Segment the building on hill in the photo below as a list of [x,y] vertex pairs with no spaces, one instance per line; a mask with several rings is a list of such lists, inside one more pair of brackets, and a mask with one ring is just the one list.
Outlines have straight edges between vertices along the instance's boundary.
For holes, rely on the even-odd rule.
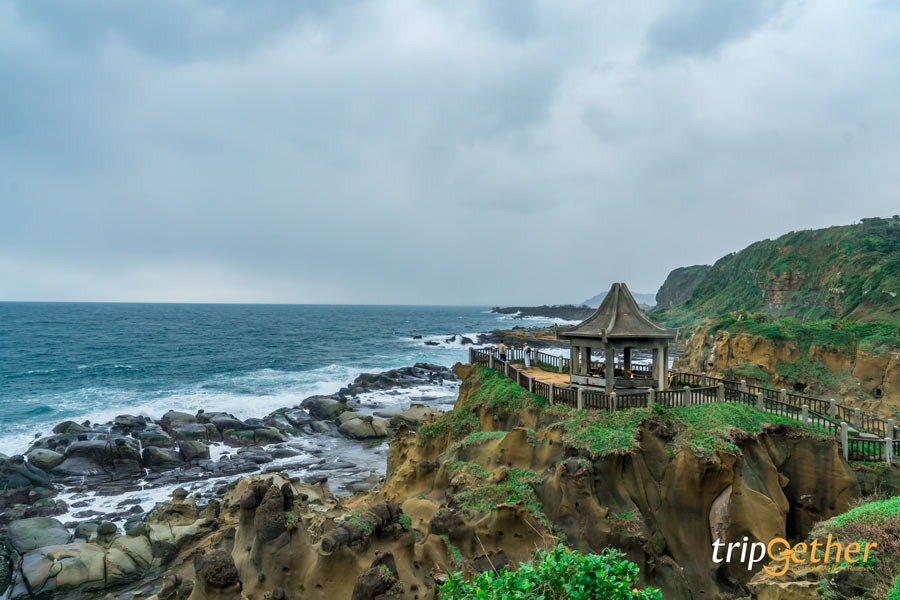
[[[622,388],[649,387],[665,388],[668,360],[668,345],[676,336],[676,331],[665,328],[653,322],[641,311],[625,283],[614,283],[595,313],[579,324],[571,328],[557,328],[557,337],[570,343],[571,348],[570,369],[570,380],[574,385],[603,387],[607,393],[614,391],[617,385]],[[635,378],[632,363],[632,349],[643,349],[652,351],[653,360],[649,378]],[[606,364],[592,370],[591,353],[594,348],[604,350]],[[615,368],[615,349],[623,349],[624,361],[620,371]]]

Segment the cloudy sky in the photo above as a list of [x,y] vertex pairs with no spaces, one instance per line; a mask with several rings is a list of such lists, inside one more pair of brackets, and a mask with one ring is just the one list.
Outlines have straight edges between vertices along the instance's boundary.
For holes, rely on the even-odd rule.
[[614,2],[538,0],[424,2],[323,0],[301,2],[13,0],[0,3],[0,300],[63,300],[374,303],[531,303],[579,301],[623,280],[635,291],[655,292],[669,270],[679,266],[709,262],[761,238],[900,212],[900,7],[894,2],[706,0]]

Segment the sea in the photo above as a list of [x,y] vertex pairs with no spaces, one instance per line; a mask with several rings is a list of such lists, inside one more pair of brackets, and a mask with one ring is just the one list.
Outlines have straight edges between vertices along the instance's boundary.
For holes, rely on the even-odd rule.
[[[492,313],[488,307],[430,306],[150,304],[105,303],[0,303],[0,452],[10,455],[24,452],[36,435],[48,434],[54,425],[64,420],[106,422],[123,413],[157,418],[171,409],[195,412],[199,409],[229,412],[240,418],[261,417],[278,408],[297,405],[309,395],[334,393],[362,372],[377,372],[421,362],[450,366],[468,357],[462,335],[477,341],[477,333],[518,325],[548,325],[558,320],[539,318],[519,319]],[[400,410],[414,398],[389,395],[369,401],[383,408],[396,404]]]

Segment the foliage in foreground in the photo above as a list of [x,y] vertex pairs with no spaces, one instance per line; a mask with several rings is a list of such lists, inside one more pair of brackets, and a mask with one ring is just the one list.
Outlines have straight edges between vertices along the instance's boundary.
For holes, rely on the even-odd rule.
[[441,600],[646,600],[662,600],[661,592],[651,587],[641,590],[636,587],[639,569],[635,564],[625,559],[624,554],[608,548],[600,554],[581,554],[560,545],[548,552],[538,551],[536,560],[522,565],[514,572],[503,570],[497,572],[489,571],[478,575],[470,582],[464,581],[459,573],[454,574],[438,589]]
[[895,577],[900,568],[900,495],[890,498],[867,502],[844,513],[818,524],[810,534],[810,539],[815,538],[823,540],[830,534],[841,544],[874,542],[878,544],[874,551],[874,558],[864,565],[876,578],[875,597],[886,597],[890,600],[900,600],[900,578]]

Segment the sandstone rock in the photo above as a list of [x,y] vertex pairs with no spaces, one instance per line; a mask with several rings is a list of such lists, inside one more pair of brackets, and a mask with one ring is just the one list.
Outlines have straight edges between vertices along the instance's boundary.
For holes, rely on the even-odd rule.
[[26,455],[29,463],[41,469],[49,471],[63,462],[64,456],[57,452],[45,449],[36,448],[29,451]]
[[95,544],[78,542],[69,544],[43,547],[32,551],[23,556],[21,571],[29,589],[39,589],[44,593],[50,594],[77,591],[86,592],[99,590],[106,587],[106,550]]
[[61,522],[55,519],[38,517],[19,520],[10,524],[7,534],[8,541],[15,550],[22,554],[41,547],[60,545],[68,543],[71,537],[68,531]]
[[195,557],[194,562],[194,568],[197,576],[194,594],[204,598],[226,598],[239,597],[242,586],[239,575],[232,556],[223,550],[216,550],[209,553]]
[[389,424],[388,420],[371,417],[363,417],[349,420],[339,427],[339,431],[343,434],[356,439],[381,438],[390,436]]

